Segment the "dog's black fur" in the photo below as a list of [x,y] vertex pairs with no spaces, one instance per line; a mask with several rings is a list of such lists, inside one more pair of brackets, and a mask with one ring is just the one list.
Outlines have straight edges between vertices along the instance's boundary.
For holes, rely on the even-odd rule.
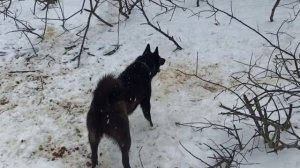
[[145,118],[149,121],[151,126],[153,125],[150,112],[151,82],[152,78],[159,72],[159,67],[165,63],[165,59],[160,57],[157,48],[153,54],[150,50],[150,45],[148,44],[143,54],[139,57],[120,74],[117,78],[112,75],[106,75],[100,80],[94,93],[94,97],[91,104],[87,117],[87,125],[89,133],[89,140],[92,152],[92,168],[94,168],[98,163],[97,149],[101,138],[105,134],[116,140],[120,148],[122,155],[123,168],[130,168],[129,157],[129,151],[131,144],[128,115],[132,113],[139,104],[142,109]]

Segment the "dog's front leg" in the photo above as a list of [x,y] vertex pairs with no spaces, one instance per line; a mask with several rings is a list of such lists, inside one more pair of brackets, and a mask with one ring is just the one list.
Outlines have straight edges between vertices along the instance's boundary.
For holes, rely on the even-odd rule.
[[150,109],[151,109],[150,98],[149,96],[149,98],[145,98],[140,104],[145,118],[150,122],[150,126],[153,127],[153,122],[152,124]]

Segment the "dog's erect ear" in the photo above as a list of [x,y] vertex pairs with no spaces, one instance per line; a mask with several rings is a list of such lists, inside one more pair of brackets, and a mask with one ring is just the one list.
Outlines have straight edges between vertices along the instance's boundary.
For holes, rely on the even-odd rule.
[[155,55],[159,55],[158,48],[157,46],[154,52]]
[[147,44],[147,45],[143,53],[143,55],[147,54],[151,52],[150,45],[151,44]]

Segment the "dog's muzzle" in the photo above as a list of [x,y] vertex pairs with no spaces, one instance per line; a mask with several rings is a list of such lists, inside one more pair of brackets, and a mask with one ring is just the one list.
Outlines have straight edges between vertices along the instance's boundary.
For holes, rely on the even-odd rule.
[[164,58],[160,58],[159,62],[160,66],[164,64],[165,63],[165,59]]

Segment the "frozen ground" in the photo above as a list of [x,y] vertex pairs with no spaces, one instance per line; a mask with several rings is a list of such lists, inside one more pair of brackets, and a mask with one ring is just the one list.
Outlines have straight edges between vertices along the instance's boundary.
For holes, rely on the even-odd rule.
[[[92,92],[101,76],[107,73],[119,73],[138,56],[142,53],[147,43],[151,44],[152,50],[158,45],[161,57],[166,58],[166,63],[159,74],[153,79],[152,114],[154,128],[150,127],[139,108],[129,117],[132,140],[130,155],[130,161],[133,168],[142,167],[141,161],[145,168],[200,168],[205,167],[200,161],[194,158],[181,147],[180,142],[194,154],[204,160],[212,153],[202,144],[211,143],[211,139],[219,142],[226,141],[227,137],[213,130],[208,130],[201,132],[195,132],[189,128],[176,126],[174,122],[194,122],[208,120],[218,123],[223,123],[223,118],[217,114],[221,111],[218,107],[220,101],[230,105],[234,103],[233,96],[225,93],[214,99],[221,89],[213,85],[208,84],[193,77],[182,74],[178,70],[188,73],[194,73],[196,68],[196,58],[198,52],[199,60],[198,74],[202,77],[229,86],[233,84],[228,76],[232,73],[247,68],[235,61],[249,62],[251,56],[256,59],[262,56],[261,63],[265,62],[272,51],[271,48],[264,47],[265,41],[235,21],[229,24],[231,19],[221,14],[217,14],[220,25],[215,25],[214,18],[207,18],[205,14],[201,17],[189,17],[192,13],[176,10],[173,19],[169,21],[171,14],[163,15],[158,18],[162,29],[169,31],[182,46],[185,50],[173,52],[175,45],[146,25],[140,25],[146,22],[138,10],[134,10],[129,19],[120,23],[120,48],[113,56],[102,56],[107,52],[111,50],[117,41],[117,26],[110,28],[97,21],[92,22],[86,43],[87,51],[83,54],[80,68],[75,68],[77,62],[70,61],[78,52],[80,43],[77,39],[76,33],[81,28],[84,23],[85,14],[74,17],[66,25],[71,28],[81,27],[69,32],[64,33],[59,22],[50,22],[43,42],[36,45],[38,57],[26,59],[32,55],[32,51],[25,37],[18,34],[8,32],[15,29],[13,21],[8,19],[0,21],[0,51],[5,53],[0,58],[0,167],[7,168],[35,168],[86,167],[89,160],[90,152],[85,121],[87,112],[92,98]],[[257,28],[263,33],[276,31],[284,19],[289,18],[293,11],[282,7],[276,11],[273,24],[268,20],[274,0],[232,0],[235,15],[251,26]],[[267,154],[263,151],[257,151],[247,157],[249,162],[258,164],[241,166],[255,168],[280,168],[284,167],[295,168],[300,167],[299,150],[283,150],[277,155],[273,153]],[[99,150],[102,154],[99,159],[100,167],[107,168],[121,167],[121,155],[116,145],[105,137],[100,144]],[[33,1],[14,1],[13,9],[23,9],[20,16],[42,31],[44,26],[30,11],[33,7]],[[110,22],[115,23],[118,15],[118,10],[105,2],[101,8],[101,15]],[[300,41],[300,21],[298,19],[286,27],[287,31],[296,38],[287,37],[281,40],[295,42]],[[65,13],[70,14],[81,8],[81,1],[64,0]],[[146,1],[147,6],[146,10],[150,18],[159,12],[160,8]],[[231,1],[215,0],[215,5],[220,8],[229,11]],[[195,8],[196,2],[190,0],[184,5],[194,11],[199,11],[207,7],[202,2],[200,8]],[[64,47],[77,45],[76,48],[66,53]],[[44,11],[38,10],[37,16],[44,17]],[[300,118],[295,120],[296,124],[300,124]],[[16,71],[33,71],[24,73]]]

